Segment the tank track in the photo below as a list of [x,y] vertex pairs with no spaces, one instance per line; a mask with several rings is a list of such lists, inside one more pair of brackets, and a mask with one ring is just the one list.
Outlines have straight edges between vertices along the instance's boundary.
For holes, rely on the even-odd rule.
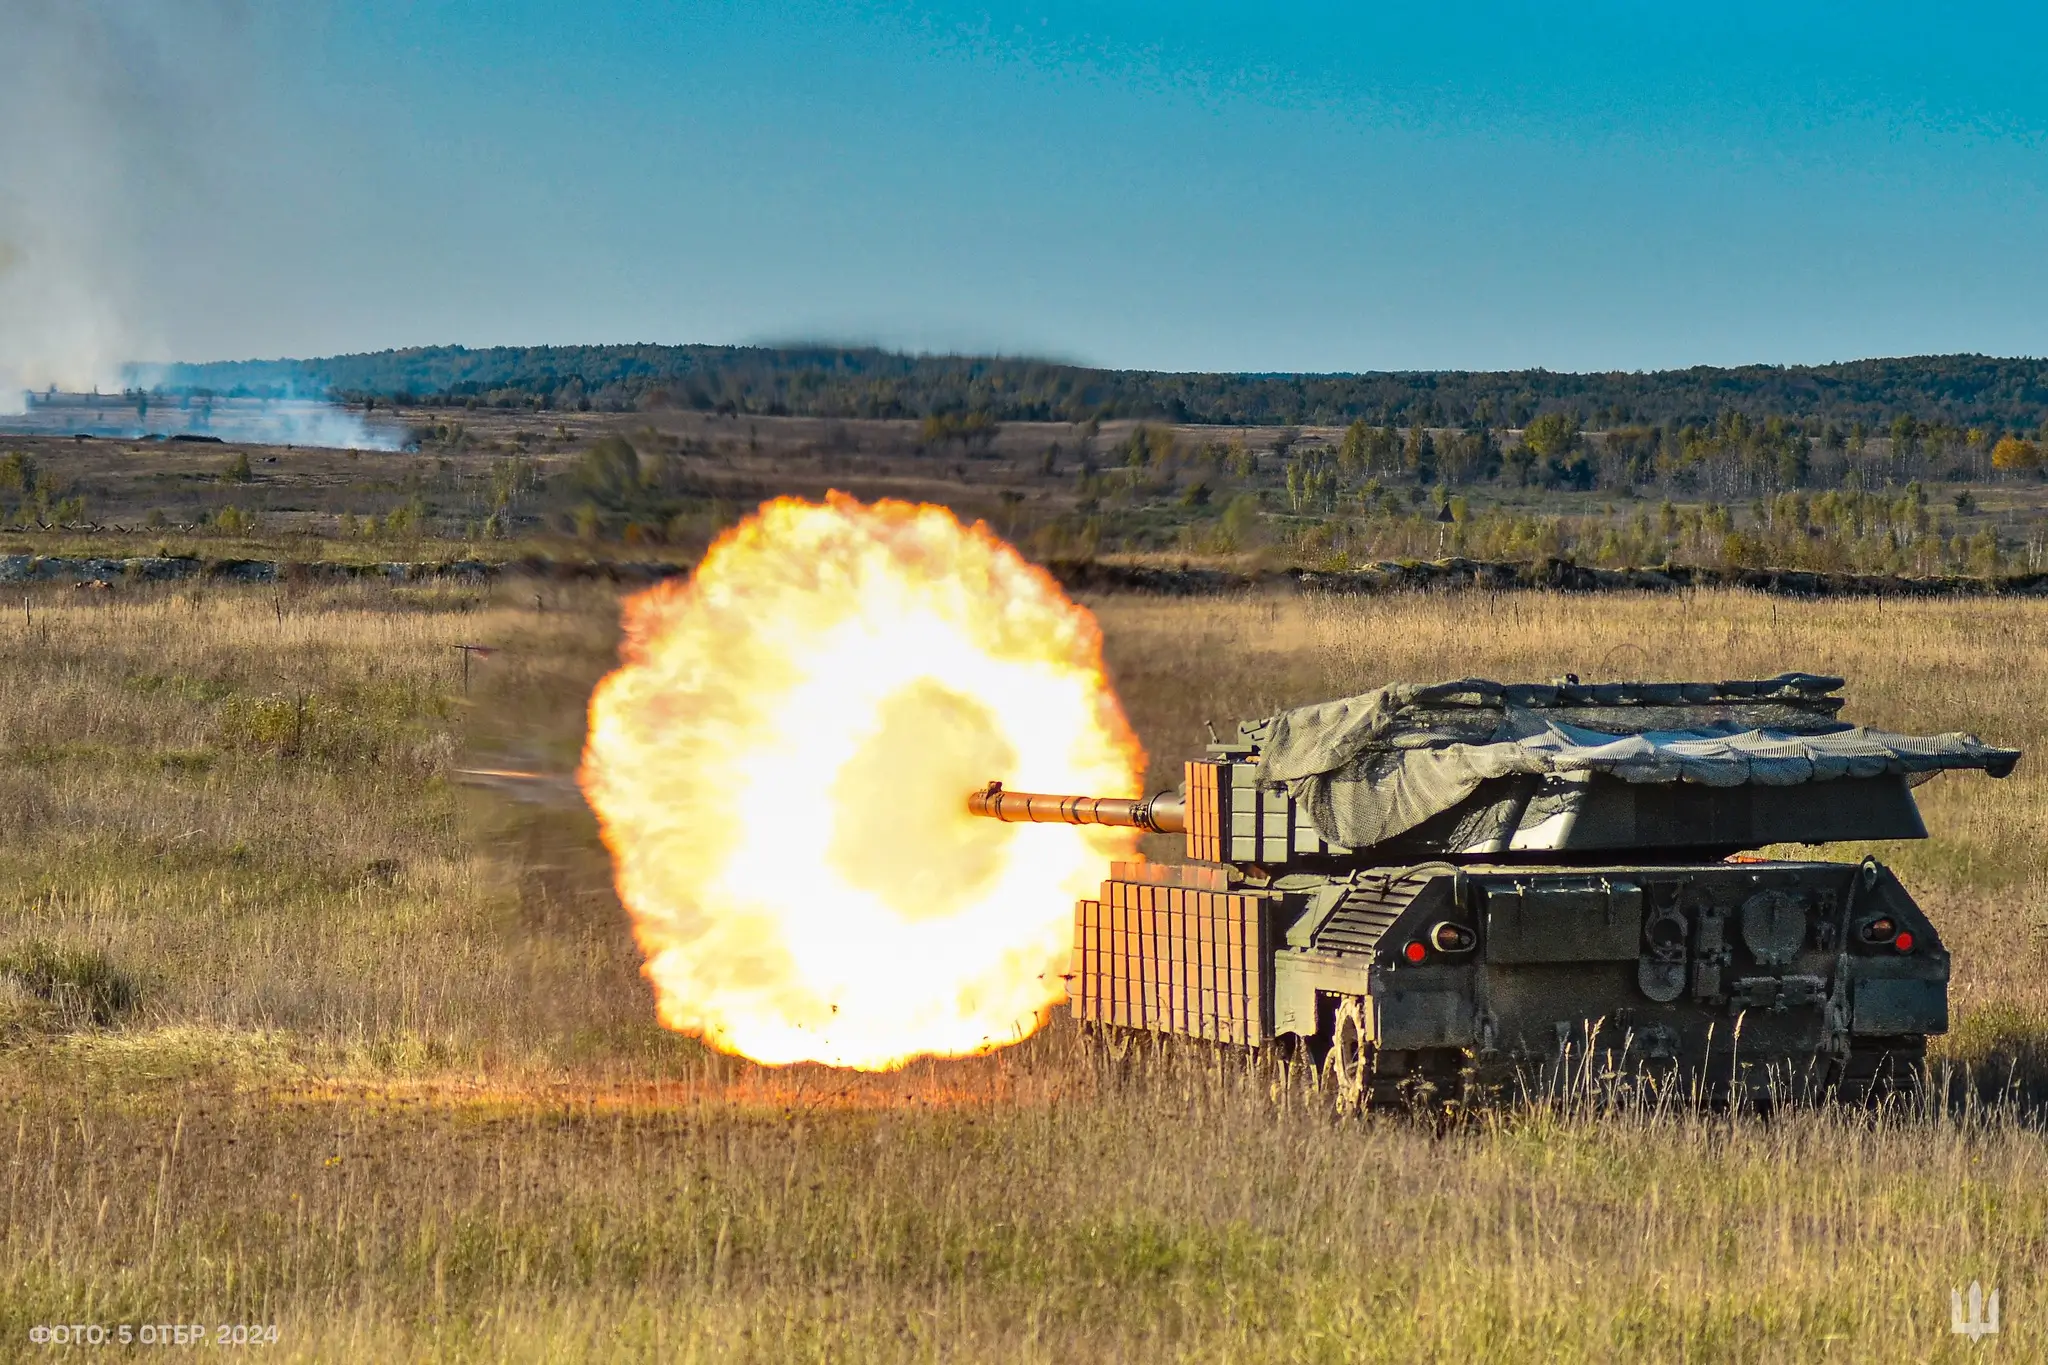
[[[1553,1078],[1547,1066],[1530,1075],[1502,1066],[1482,1067],[1462,1048],[1383,1050],[1364,1040],[1361,1014],[1349,1014],[1341,1005],[1333,1028],[1322,1039],[1282,1038],[1272,1052],[1279,1082],[1346,1117],[1367,1113],[1437,1114],[1514,1095],[1546,1092]],[[1872,1107],[1891,1097],[1915,1093],[1924,1076],[1926,1038],[1902,1037],[1879,1040],[1858,1040],[1845,1062],[1815,1058],[1809,1073],[1818,1084],[1802,1085],[1798,1076],[1749,1072],[1758,1088],[1745,1095],[1745,1104],[1768,1104],[1767,1081],[1779,1087],[1779,1102],[1806,1103],[1831,1100],[1848,1107]],[[1121,1069],[1144,1038],[1155,1036],[1144,1030],[1087,1024],[1082,1035],[1108,1063]],[[1716,1108],[1729,1104],[1733,1089],[1727,1077],[1685,1079],[1683,1072],[1663,1072],[1664,1083],[1682,1085],[1696,1099]]]
[[[1329,1048],[1315,1074],[1315,1087],[1342,1116],[1364,1112],[1435,1113],[1548,1090],[1551,1078],[1548,1068],[1532,1077],[1501,1067],[1480,1067],[1461,1049],[1394,1051],[1367,1047],[1361,1060],[1352,1062],[1350,1079],[1335,1047]],[[1915,1036],[1856,1045],[1846,1062],[1814,1058],[1802,1075],[1793,1065],[1747,1071],[1743,1104],[1754,1108],[1832,1102],[1851,1108],[1868,1108],[1917,1093],[1925,1076],[1926,1040]],[[1660,1078],[1712,1108],[1727,1107],[1737,1090],[1725,1076],[1702,1080],[1698,1075],[1667,1071]]]
[[1914,1093],[1925,1076],[1926,1040],[1923,1036],[1852,1043],[1849,1058],[1831,1066],[1830,1088],[1834,1098],[1846,1105],[1869,1106],[1893,1096]]
[[1349,996],[1338,1002],[1316,1074],[1321,1089],[1341,1117],[1367,1110],[1428,1110],[1460,1104],[1465,1099],[1469,1069],[1464,1051],[1450,1048],[1387,1050],[1369,1041],[1364,1001]]
[[[1356,1054],[1342,1051],[1334,1038],[1317,1047],[1303,1039],[1293,1068],[1301,1084],[1342,1117],[1371,1112],[1428,1115],[1524,1097],[1552,1095],[1561,1083],[1567,1096],[1583,1083],[1573,1079],[1571,1062],[1562,1080],[1552,1066],[1530,1072],[1503,1065],[1481,1066],[1463,1049],[1385,1050],[1366,1046]],[[1873,1108],[1886,1101],[1916,1093],[1924,1077],[1926,1039],[1913,1037],[1859,1043],[1845,1062],[1816,1057],[1801,1067],[1787,1064],[1746,1066],[1739,1104],[1756,1109],[1831,1102],[1850,1108]],[[1656,1084],[1675,1087],[1690,1102],[1719,1110],[1739,1101],[1730,1077],[1673,1067],[1655,1072]]]

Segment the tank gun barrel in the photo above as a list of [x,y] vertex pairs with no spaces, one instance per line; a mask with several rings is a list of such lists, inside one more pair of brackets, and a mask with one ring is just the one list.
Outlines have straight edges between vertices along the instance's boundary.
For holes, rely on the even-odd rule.
[[971,794],[967,801],[969,813],[1012,823],[1056,823],[1129,827],[1157,833],[1182,833],[1185,829],[1185,799],[1177,793],[1163,793],[1147,798],[1106,798],[1037,794],[1005,791],[1000,782],[991,782],[986,788]]

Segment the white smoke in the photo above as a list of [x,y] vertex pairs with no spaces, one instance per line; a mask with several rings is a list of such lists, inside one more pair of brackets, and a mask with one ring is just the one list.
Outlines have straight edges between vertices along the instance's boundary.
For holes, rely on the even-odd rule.
[[[166,272],[179,269],[173,225],[211,220],[210,159],[244,142],[253,120],[246,81],[260,49],[255,26],[262,13],[247,0],[0,0],[0,415],[22,416],[31,393],[113,394],[138,386],[137,358],[165,353],[168,334],[160,286]],[[219,415],[246,428],[227,438],[387,449],[401,437],[325,403],[239,405]],[[138,419],[137,429],[163,429]]]
[[118,388],[124,361],[152,345],[157,331],[141,276],[150,200],[187,154],[182,133],[200,97],[192,82],[202,73],[172,54],[219,37],[233,11],[208,3],[170,5],[141,0],[0,0],[0,410],[21,410],[23,390]]
[[154,392],[140,375],[135,385],[123,393],[32,395],[26,411],[5,420],[5,429],[14,433],[57,436],[80,435],[126,440],[207,437],[234,444],[323,447],[389,451],[404,449],[412,438],[409,427],[394,417],[369,417],[325,401]]
[[372,423],[359,414],[325,402],[277,401],[260,404],[246,419],[239,408],[229,412],[224,427],[222,413],[214,413],[214,431],[228,440],[260,443],[376,450],[401,450],[409,433],[397,426]]

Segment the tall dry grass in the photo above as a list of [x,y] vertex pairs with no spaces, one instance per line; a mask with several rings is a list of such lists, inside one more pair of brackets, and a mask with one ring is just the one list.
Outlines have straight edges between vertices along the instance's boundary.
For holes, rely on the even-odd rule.
[[[1941,1359],[1971,1351],[1946,1331],[1949,1287],[1977,1278],[2002,1289],[2005,1354],[2040,1354],[2047,1164],[2032,1085],[2048,1020],[2033,922],[2043,900],[2043,787],[2030,760],[2005,784],[1947,776],[1921,791],[1934,839],[1879,852],[1904,871],[1956,951],[1958,1030],[1937,1052],[1986,1081],[1914,1110],[1751,1117],[1575,1106],[1494,1112],[1443,1132],[1399,1120],[1336,1125],[1233,1057],[1165,1046],[1112,1070],[1061,1026],[996,1056],[874,1077],[751,1067],[658,1032],[585,814],[449,784],[462,756],[559,770],[573,761],[582,696],[609,659],[613,603],[595,590],[532,598],[363,588],[286,598],[253,591],[104,599],[52,594],[0,628],[0,960],[34,949],[122,976],[135,1002],[108,1019],[15,985],[1,999],[0,1356],[25,1354],[36,1322],[277,1322],[281,1359],[617,1359]],[[1799,667],[1847,674],[1855,718],[1908,728],[1959,728],[2040,750],[2044,608],[2018,604],[1794,604],[1725,594],[1682,599],[1448,598],[1097,602],[1119,685],[1163,781],[1218,722],[1407,676],[1747,676]],[[459,642],[501,646],[461,692]]]

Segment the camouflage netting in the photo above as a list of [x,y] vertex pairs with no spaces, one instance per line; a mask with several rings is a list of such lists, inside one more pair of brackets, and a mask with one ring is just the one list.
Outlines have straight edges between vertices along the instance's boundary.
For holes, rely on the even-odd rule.
[[1405,684],[1289,711],[1242,728],[1260,750],[1264,780],[1287,785],[1328,841],[1358,849],[1398,835],[1467,799],[1486,778],[1607,774],[1632,783],[1692,782],[1710,786],[1785,785],[1895,774],[1917,781],[1947,769],[1980,769],[1998,778],[2011,773],[2020,753],[1988,746],[1968,734],[1905,737],[1839,721],[1841,678],[1789,673],[1770,680],[1709,683],[1506,684],[1474,679],[1424,686]]

